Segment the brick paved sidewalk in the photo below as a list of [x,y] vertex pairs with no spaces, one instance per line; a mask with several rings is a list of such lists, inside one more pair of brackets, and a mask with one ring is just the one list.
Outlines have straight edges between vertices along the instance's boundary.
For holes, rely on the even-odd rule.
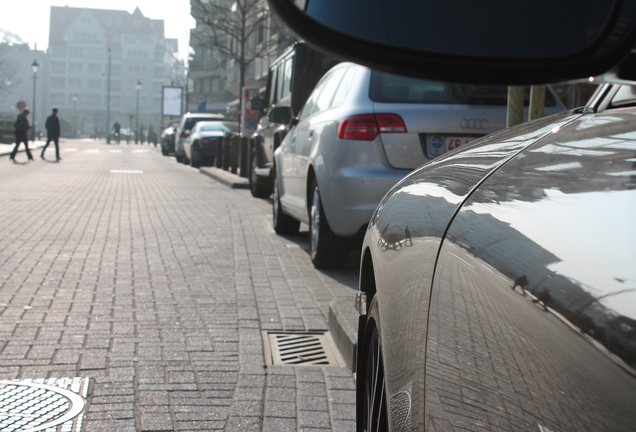
[[86,431],[346,431],[354,430],[354,386],[351,372],[345,367],[265,366],[262,330],[326,330],[331,301],[350,304],[357,277],[355,268],[331,272],[316,272],[307,256],[305,236],[279,237],[271,230],[271,203],[252,198],[247,190],[231,189],[161,154],[158,148],[145,145],[106,145],[102,141],[70,140],[62,143],[62,163],[7,164],[0,172],[0,333],[0,380],[70,377],[89,378],[91,383],[84,426]]

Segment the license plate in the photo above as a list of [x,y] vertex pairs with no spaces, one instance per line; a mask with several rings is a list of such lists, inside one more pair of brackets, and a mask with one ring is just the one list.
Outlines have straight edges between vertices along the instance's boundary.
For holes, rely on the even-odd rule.
[[479,137],[473,136],[453,136],[433,135],[428,136],[428,157],[433,158],[439,156],[449,151],[453,150],[474,140]]

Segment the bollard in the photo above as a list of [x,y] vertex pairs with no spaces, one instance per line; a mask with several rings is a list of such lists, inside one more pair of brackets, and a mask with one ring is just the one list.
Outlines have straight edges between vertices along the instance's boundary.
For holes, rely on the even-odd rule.
[[217,140],[216,149],[216,153],[215,157],[214,166],[218,168],[222,168],[223,166],[223,145],[224,137],[218,137]]
[[231,171],[234,175],[238,173],[239,160],[240,144],[240,136],[232,136],[231,153]]
[[223,164],[222,168],[227,171],[230,167],[231,163],[231,142],[232,138],[230,135],[226,135],[223,141],[224,145],[223,146]]
[[240,177],[248,178],[248,170],[249,156],[248,152],[249,146],[249,141],[247,137],[242,137],[240,140],[240,153],[239,158],[240,162],[239,165]]

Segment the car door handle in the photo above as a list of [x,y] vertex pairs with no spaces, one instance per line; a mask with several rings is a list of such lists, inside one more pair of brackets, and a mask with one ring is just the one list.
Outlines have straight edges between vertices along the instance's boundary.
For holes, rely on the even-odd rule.
[[309,135],[309,139],[311,139],[313,137],[314,131],[312,130],[310,130]]

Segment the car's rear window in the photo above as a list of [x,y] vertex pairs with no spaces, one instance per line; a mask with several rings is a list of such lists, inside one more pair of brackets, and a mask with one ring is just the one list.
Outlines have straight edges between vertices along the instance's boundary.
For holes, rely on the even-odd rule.
[[211,132],[237,132],[237,126],[235,123],[225,122],[220,122],[222,121],[216,122],[206,121],[198,127],[200,131]]
[[[383,103],[410,103],[482,105],[507,105],[508,88],[504,86],[499,86],[464,84],[442,82],[401,76],[377,71],[372,71],[369,94],[371,101]],[[556,107],[556,101],[551,92],[546,91],[545,100],[545,106]],[[530,89],[526,88],[525,104],[528,105]]]
[[186,118],[183,128],[185,130],[192,130],[195,124],[201,121],[213,121],[217,120],[222,121],[222,119],[221,118],[199,117],[188,117],[190,118]]

